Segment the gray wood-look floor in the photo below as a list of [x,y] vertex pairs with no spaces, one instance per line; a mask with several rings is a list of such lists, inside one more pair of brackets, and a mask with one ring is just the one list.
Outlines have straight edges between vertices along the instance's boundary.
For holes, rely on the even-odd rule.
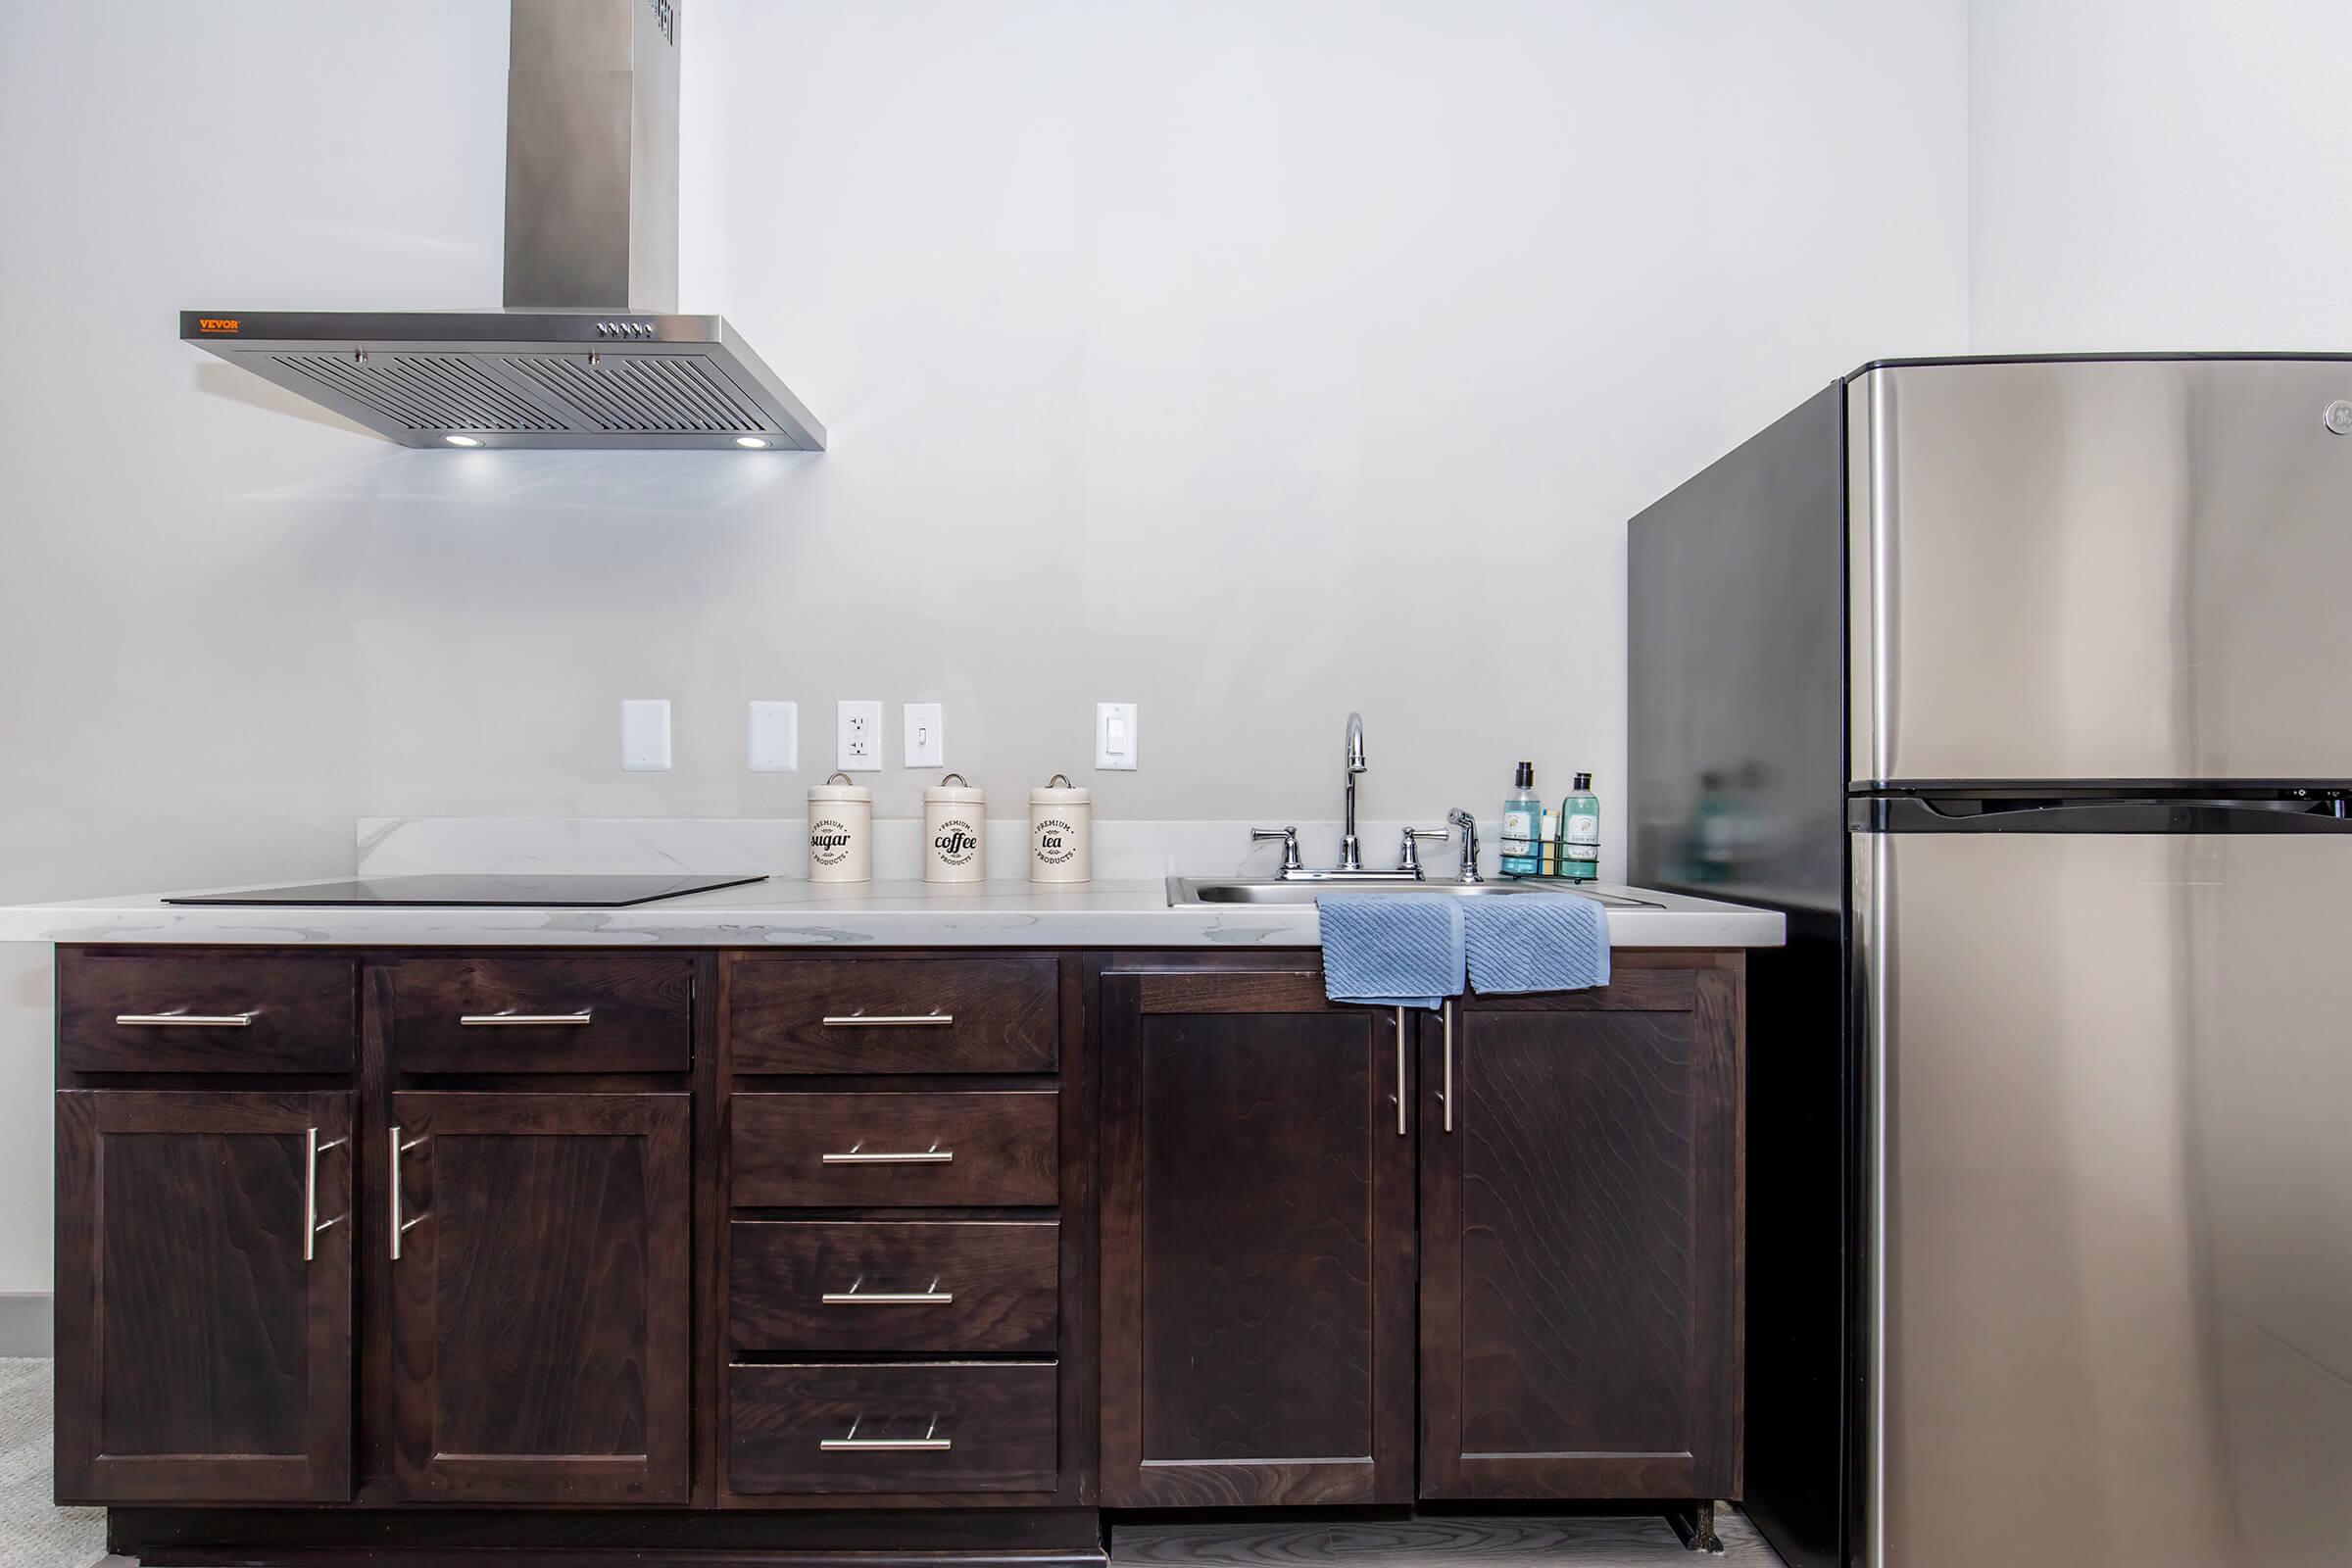
[[1546,1518],[1490,1516],[1426,1518],[1398,1521],[1328,1521],[1292,1526],[1270,1521],[1114,1527],[1111,1554],[1113,1563],[1171,1565],[1175,1568],[1245,1565],[1249,1568],[1312,1568],[1339,1562],[1353,1568],[1667,1568],[1738,1563],[1759,1568],[1780,1568],[1781,1560],[1737,1511],[1719,1507],[1716,1525],[1726,1552],[1720,1557],[1690,1552],[1665,1519],[1655,1516]]

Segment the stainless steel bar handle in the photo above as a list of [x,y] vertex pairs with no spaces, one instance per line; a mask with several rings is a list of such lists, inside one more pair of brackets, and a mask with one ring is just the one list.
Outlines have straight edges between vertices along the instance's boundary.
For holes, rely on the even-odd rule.
[[822,1024],[829,1028],[848,1028],[951,1026],[955,1021],[953,1014],[936,1010],[924,1015],[898,1014],[868,1014],[862,1011],[849,1015],[830,1015],[823,1017]]
[[122,1027],[159,1027],[243,1028],[251,1026],[259,1014],[260,1008],[251,1008],[238,1013],[222,1014],[195,1014],[183,1009],[151,1014],[118,1014],[115,1020],[116,1025]]
[[1454,1003],[1449,999],[1444,1004],[1443,1065],[1443,1085],[1442,1096],[1444,1131],[1449,1134],[1454,1130],[1453,1055],[1454,1052]]
[[459,1021],[462,1026],[476,1027],[518,1026],[522,1027],[584,1026],[592,1023],[592,1008],[583,1008],[573,1013],[550,1014],[528,1014],[509,1010],[487,1014],[464,1014]]
[[920,1439],[859,1439],[856,1435],[863,1417],[855,1419],[848,1435],[842,1438],[820,1440],[819,1448],[823,1451],[948,1451],[952,1449],[954,1440],[936,1436],[938,1420],[933,1418],[924,1437]]
[[953,1293],[939,1291],[937,1278],[924,1291],[908,1292],[868,1292],[861,1289],[861,1278],[848,1292],[826,1292],[819,1297],[823,1305],[912,1305],[951,1304],[955,1298]]
[[407,1232],[430,1217],[429,1212],[403,1220],[401,1174],[401,1154],[422,1146],[430,1135],[403,1142],[403,1128],[396,1124],[389,1128],[389,1207],[390,1227],[389,1257],[396,1262],[402,1258],[402,1238]]
[[315,1260],[317,1236],[349,1217],[348,1212],[320,1223],[318,1218],[317,1188],[318,1154],[348,1144],[348,1138],[339,1138],[323,1143],[319,1142],[319,1128],[311,1127],[305,1133],[305,1170],[303,1257],[306,1263]]
[[917,1152],[863,1152],[861,1145],[849,1152],[827,1152],[820,1155],[820,1163],[830,1165],[878,1164],[951,1164],[955,1156],[953,1150],[941,1150],[935,1145],[929,1150]]
[[1406,1097],[1406,1055],[1404,1006],[1398,1005],[1395,1010],[1396,1075],[1397,1134],[1401,1136],[1408,1136]]

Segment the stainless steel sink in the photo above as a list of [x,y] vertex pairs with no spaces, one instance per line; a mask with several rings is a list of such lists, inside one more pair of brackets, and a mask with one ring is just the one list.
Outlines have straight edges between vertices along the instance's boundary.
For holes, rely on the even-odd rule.
[[1618,895],[1547,884],[1496,881],[1467,884],[1446,880],[1351,880],[1337,877],[1306,881],[1170,877],[1166,880],[1170,906],[1239,904],[1302,905],[1326,895],[1371,893],[1416,893],[1454,896],[1550,895],[1591,899],[1614,908],[1663,908],[1654,902]]

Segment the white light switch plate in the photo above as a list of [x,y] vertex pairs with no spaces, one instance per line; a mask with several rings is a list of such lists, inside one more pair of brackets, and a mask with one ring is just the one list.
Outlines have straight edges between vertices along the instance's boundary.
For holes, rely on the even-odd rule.
[[1112,770],[1134,770],[1137,766],[1137,738],[1138,705],[1131,703],[1098,703],[1096,733],[1096,768]]
[[671,768],[670,706],[667,700],[621,700],[621,767],[628,771],[662,771]]
[[750,770],[763,772],[794,772],[799,768],[797,702],[784,701],[752,701],[749,706],[747,761]]
[[944,766],[943,705],[938,703],[910,704],[904,705],[904,766],[910,768],[934,768]]
[[878,701],[842,701],[837,704],[837,768],[846,771],[868,771],[881,769],[880,730],[883,716],[883,704]]

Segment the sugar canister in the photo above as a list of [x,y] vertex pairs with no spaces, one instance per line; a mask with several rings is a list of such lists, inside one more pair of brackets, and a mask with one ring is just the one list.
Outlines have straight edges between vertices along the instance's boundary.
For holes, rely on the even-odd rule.
[[851,782],[848,773],[836,772],[824,783],[808,790],[808,880],[817,883],[862,883],[872,880],[872,800],[870,788]]
[[985,796],[983,790],[968,785],[959,773],[948,773],[941,783],[924,789],[924,878],[927,882],[951,884],[979,883],[985,879]]
[[1091,797],[1088,789],[1074,786],[1065,774],[1055,773],[1047,785],[1030,790],[1030,880],[1035,883],[1084,883],[1091,880]]

